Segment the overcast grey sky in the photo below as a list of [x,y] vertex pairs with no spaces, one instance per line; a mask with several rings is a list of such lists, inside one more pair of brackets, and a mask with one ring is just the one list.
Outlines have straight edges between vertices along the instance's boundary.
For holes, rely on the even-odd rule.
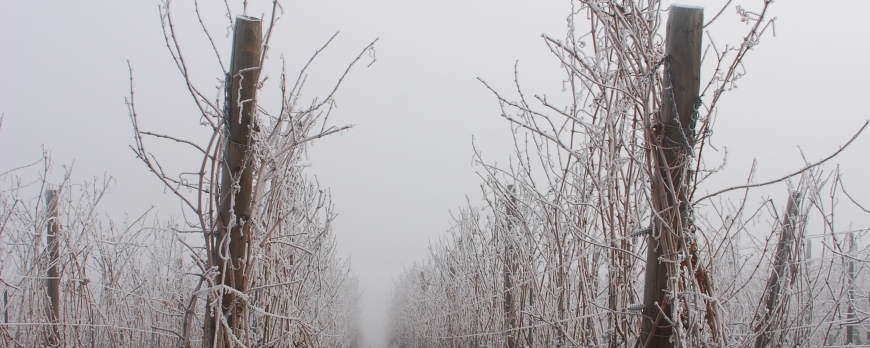
[[[275,31],[266,72],[271,76],[260,95],[264,107],[277,110],[277,76],[282,54],[292,74],[336,31],[342,32],[311,71],[308,99],[323,93],[362,48],[377,37],[375,64],[365,57],[339,91],[332,124],[356,124],[353,130],[317,142],[309,153],[310,174],[331,191],[338,215],[334,225],[340,256],[351,258],[351,268],[360,278],[367,338],[374,347],[383,339],[383,313],[392,283],[405,267],[425,258],[429,241],[437,240],[450,225],[450,213],[466,203],[481,204],[478,171],[472,164],[472,137],[488,162],[507,163],[512,147],[510,126],[499,117],[498,103],[476,78],[482,78],[500,90],[511,93],[514,65],[518,61],[519,78],[527,92],[557,95],[561,89],[561,71],[539,36],[544,33],[561,39],[567,29],[565,19],[571,9],[569,0],[361,1],[283,1],[284,13]],[[179,204],[143,166],[128,147],[133,140],[124,100],[129,91],[127,59],[133,67],[137,106],[143,128],[206,143],[209,131],[197,123],[199,118],[163,41],[156,1],[4,1],[0,3],[0,109],[5,115],[0,133],[0,172],[36,160],[45,146],[57,165],[48,180],[59,183],[63,172],[59,165],[75,163],[74,181],[109,175],[117,179],[104,206],[112,216],[137,215],[154,205],[163,219],[179,215]],[[799,145],[809,160],[816,160],[835,150],[870,117],[864,104],[870,94],[870,20],[870,1],[776,1],[769,10],[776,19],[776,38],[766,35],[745,61],[748,73],[720,105],[713,143],[729,148],[728,171],[705,185],[709,191],[744,181],[753,157],[758,160],[757,182],[802,167]],[[220,66],[197,23],[190,1],[176,1],[173,8],[183,50],[201,89],[210,88],[221,74]],[[869,169],[865,155],[870,148],[870,136],[866,135],[834,162],[840,163],[854,196],[870,205],[870,186],[861,181]],[[733,8],[760,9],[761,0],[734,0],[709,31],[717,44],[739,44],[746,29]],[[203,3],[203,15],[226,62],[229,52],[228,21],[221,2]],[[181,170],[197,155],[153,139],[149,146],[168,165]],[[706,7],[705,17],[711,18],[727,0],[683,2]],[[259,17],[265,10],[263,4],[254,2],[247,14]]]

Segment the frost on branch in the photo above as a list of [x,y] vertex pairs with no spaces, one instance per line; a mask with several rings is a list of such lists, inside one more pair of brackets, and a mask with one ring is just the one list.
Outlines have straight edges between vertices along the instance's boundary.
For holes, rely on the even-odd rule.
[[[650,183],[657,174],[651,159],[661,141],[662,125],[658,120],[665,88],[664,12],[658,1],[574,1],[565,39],[542,38],[564,71],[562,95],[532,95],[522,88],[522,71],[515,70],[515,85],[507,91],[483,82],[501,106],[501,116],[512,126],[516,150],[509,167],[491,165],[477,154],[483,180],[484,206],[462,209],[445,238],[431,246],[428,258],[408,269],[394,289],[391,311],[391,343],[397,347],[609,347],[648,346],[640,340],[643,315],[662,312],[659,322],[672,328],[670,343],[678,347],[729,346],[817,346],[867,342],[857,333],[867,332],[868,294],[867,244],[860,241],[867,231],[867,211],[844,190],[839,171],[824,170],[823,163],[842,151],[774,180],[724,188],[704,186],[705,180],[723,169],[711,153],[723,151],[709,144],[717,103],[744,73],[743,59],[772,24],[767,15],[769,2],[763,2],[755,12],[740,8],[738,14],[749,26],[744,45],[717,46],[711,41],[703,45],[705,72],[697,102],[694,134],[685,134],[684,148],[688,194],[682,212],[691,222],[679,232],[668,257],[656,259],[668,268],[665,301],[644,305],[644,278],[648,240],[662,236],[655,223],[663,217],[653,210]],[[775,197],[754,198],[761,188],[777,188]],[[822,248],[810,256],[809,245]]]

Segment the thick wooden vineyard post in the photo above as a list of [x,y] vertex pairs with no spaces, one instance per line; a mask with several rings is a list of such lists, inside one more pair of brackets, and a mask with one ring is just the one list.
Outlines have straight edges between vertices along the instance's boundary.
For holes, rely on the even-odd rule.
[[756,330],[759,334],[755,343],[755,348],[763,348],[771,345],[770,322],[775,310],[781,305],[780,293],[784,282],[788,280],[793,259],[793,250],[798,232],[798,228],[800,209],[800,193],[795,192],[790,194],[786,209],[786,213],[783,222],[779,243],[777,244],[774,265],[765,289],[765,294],[766,310]]
[[846,340],[845,344],[848,346],[853,345],[856,337],[855,327],[858,322],[855,309],[855,282],[856,272],[854,256],[857,250],[854,232],[849,232],[849,252],[851,257],[848,262],[848,276],[849,280],[848,287],[848,301],[847,318],[848,324],[846,328]]
[[514,295],[515,292],[513,279],[517,273],[518,267],[518,256],[512,243],[515,234],[513,230],[514,220],[518,219],[516,196],[516,188],[512,185],[508,185],[508,191],[511,197],[509,202],[506,202],[507,218],[506,231],[503,241],[505,244],[504,257],[503,280],[504,306],[505,323],[507,335],[507,348],[517,348],[519,334],[517,326],[518,316],[516,302]]
[[233,347],[229,334],[240,336],[246,331],[247,303],[236,291],[243,293],[247,290],[246,267],[250,257],[249,253],[252,209],[253,160],[251,135],[253,131],[256,112],[256,91],[259,78],[262,43],[262,25],[260,19],[243,16],[236,17],[232,54],[227,84],[225,120],[225,141],[222,161],[221,186],[219,196],[219,226],[213,250],[212,261],[219,270],[217,283],[235,289],[221,291],[221,311],[231,332],[225,332],[219,318],[207,317],[204,343],[211,347]]
[[47,248],[46,253],[48,257],[48,266],[46,282],[46,289],[48,300],[46,307],[46,316],[51,324],[46,331],[45,340],[46,347],[54,347],[59,345],[60,341],[60,334],[58,324],[60,305],[60,278],[58,270],[59,254],[57,235],[59,230],[58,217],[58,199],[56,190],[47,190],[45,196],[48,221],[47,222]]
[[669,323],[673,299],[668,295],[674,283],[670,276],[676,276],[680,249],[688,246],[682,245],[682,236],[690,227],[690,208],[688,185],[692,179],[690,161],[695,143],[695,125],[700,84],[700,68],[703,15],[703,8],[678,5],[671,5],[667,25],[662,104],[657,120],[653,120],[653,128],[647,133],[653,170],[651,186],[654,231],[648,242],[644,295],[643,321],[638,347],[673,347],[671,340],[673,329]]

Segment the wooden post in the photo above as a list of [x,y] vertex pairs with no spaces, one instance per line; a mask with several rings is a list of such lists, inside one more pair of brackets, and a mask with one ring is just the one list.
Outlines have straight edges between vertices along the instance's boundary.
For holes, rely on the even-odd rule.
[[515,249],[511,243],[510,237],[513,233],[513,220],[518,217],[516,202],[516,191],[514,185],[508,185],[508,189],[511,199],[507,203],[506,211],[508,219],[506,226],[506,232],[503,241],[505,243],[504,256],[503,281],[504,305],[505,324],[507,333],[507,348],[517,348],[518,341],[516,300],[514,299],[513,278],[517,271],[518,265]]
[[793,249],[797,232],[798,217],[800,213],[800,194],[796,192],[789,195],[789,200],[786,207],[786,214],[783,218],[783,225],[776,251],[774,265],[765,289],[766,301],[766,311],[758,325],[755,329],[757,333],[761,333],[756,337],[755,347],[758,348],[768,347],[771,342],[769,321],[770,321],[775,309],[780,305],[780,291],[782,287],[782,282],[786,280],[790,271]]
[[46,307],[46,315],[51,325],[46,329],[45,344],[48,347],[58,346],[60,337],[58,323],[60,304],[60,282],[58,269],[59,255],[57,235],[59,229],[58,220],[58,199],[56,190],[46,190],[47,228],[47,246],[48,266],[46,284],[46,289],[48,300]]
[[680,245],[683,233],[690,228],[690,203],[688,199],[688,184],[692,179],[690,159],[695,143],[694,129],[697,111],[700,82],[700,67],[703,13],[703,8],[678,5],[670,5],[666,36],[666,54],[662,103],[657,120],[653,120],[654,126],[647,134],[647,141],[652,145],[649,153],[654,170],[651,181],[654,233],[648,240],[648,245],[645,280],[643,320],[638,347],[674,347],[670,341],[673,329],[668,322],[672,307],[671,299],[666,295],[670,289],[668,277],[677,275],[678,260],[677,255],[686,246]]
[[[527,343],[529,347],[534,347],[534,331],[535,331],[533,323],[533,318],[530,314],[528,317],[528,326]],[[529,311],[533,310],[534,308],[535,295],[534,291],[535,287],[535,281],[533,281],[528,284],[529,294]]]
[[846,340],[845,344],[848,346],[853,345],[856,336],[855,331],[857,320],[854,303],[856,269],[855,271],[855,256],[856,248],[854,232],[849,232],[849,245],[850,259],[848,263],[848,276],[849,278],[847,320],[848,323],[846,329]]
[[[262,45],[262,25],[260,19],[243,16],[236,17],[232,54],[227,84],[225,120],[225,139],[222,163],[221,186],[219,196],[219,227],[213,250],[212,264],[219,268],[218,284],[225,285],[243,293],[247,290],[246,267],[250,258],[249,253],[252,209],[253,161],[251,151],[251,139],[256,113],[256,91],[260,73],[260,64]],[[246,311],[247,303],[233,292],[222,290],[221,309],[233,334],[238,335],[246,331]],[[210,347],[228,347],[233,345],[227,333],[219,331],[219,321],[206,315],[205,343]]]

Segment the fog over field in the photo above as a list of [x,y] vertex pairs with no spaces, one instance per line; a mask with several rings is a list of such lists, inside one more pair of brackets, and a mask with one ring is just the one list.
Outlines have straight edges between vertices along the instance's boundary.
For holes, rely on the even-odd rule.
[[[389,343],[388,313],[396,285],[415,264],[426,264],[429,253],[456,237],[447,233],[468,205],[479,208],[484,217],[493,215],[482,187],[488,176],[481,162],[504,169],[517,164],[515,139],[525,139],[525,130],[514,128],[503,116],[498,98],[482,83],[517,100],[516,76],[526,96],[545,95],[560,103],[567,101],[565,68],[548,47],[542,35],[564,40],[572,11],[580,11],[580,2],[567,0],[361,1],[281,1],[280,18],[271,34],[257,103],[268,112],[280,114],[282,65],[291,83],[316,51],[336,35],[308,69],[300,105],[325,98],[353,60],[360,56],[337,90],[325,125],[354,127],[311,141],[288,168],[304,168],[301,175],[325,190],[337,215],[331,223],[335,243],[336,275],[347,260],[349,279],[358,278],[360,321],[366,347],[386,347]],[[169,51],[181,49],[192,80],[207,98],[222,99],[223,66],[229,66],[233,19],[244,12],[269,24],[273,3],[250,0],[246,10],[237,2],[199,2],[199,14],[190,1],[175,1],[170,5],[178,47],[167,48],[158,1],[8,1],[0,2],[0,113],[0,173],[32,163],[48,153],[53,164],[44,181],[59,185],[69,171],[73,182],[110,180],[96,214],[119,225],[132,222],[153,207],[147,221],[184,221],[184,204],[154,176],[131,148],[136,146],[128,105],[132,83],[139,129],[183,138],[205,147],[213,133],[201,116]],[[739,66],[741,75],[717,105],[706,166],[715,168],[728,152],[725,168],[698,187],[695,197],[745,183],[755,162],[752,183],[776,179],[833,154],[870,119],[864,103],[870,93],[870,26],[868,1],[773,1],[766,19],[777,18]],[[862,231],[856,243],[865,252],[870,216],[856,205],[870,208],[869,162],[870,134],[864,132],[845,151],[824,164],[825,176],[838,170],[849,195],[836,198],[844,206],[836,229]],[[704,7],[705,22],[725,10],[704,30],[703,47],[712,39],[717,47],[738,47],[753,23],[742,22],[738,9],[759,11],[764,0],[685,0],[686,4]],[[204,154],[169,139],[145,138],[147,150],[172,172],[198,171]],[[755,209],[768,198],[780,209],[786,209],[786,183],[749,190],[746,205]],[[39,180],[45,167],[41,164],[15,172],[24,184]],[[713,76],[711,59],[702,63],[702,82]],[[824,249],[822,237],[808,240],[815,254]],[[42,188],[35,185],[21,192],[36,198]],[[201,234],[184,237],[192,244],[202,245]],[[860,330],[863,343],[870,344],[865,322]],[[822,229],[819,220],[808,219],[808,229]],[[4,176],[3,191],[17,183]],[[863,288],[862,302],[866,309],[868,287]],[[208,28],[214,47],[200,26]],[[865,265],[868,255],[863,252],[858,259]],[[768,279],[766,266],[758,279]]]

